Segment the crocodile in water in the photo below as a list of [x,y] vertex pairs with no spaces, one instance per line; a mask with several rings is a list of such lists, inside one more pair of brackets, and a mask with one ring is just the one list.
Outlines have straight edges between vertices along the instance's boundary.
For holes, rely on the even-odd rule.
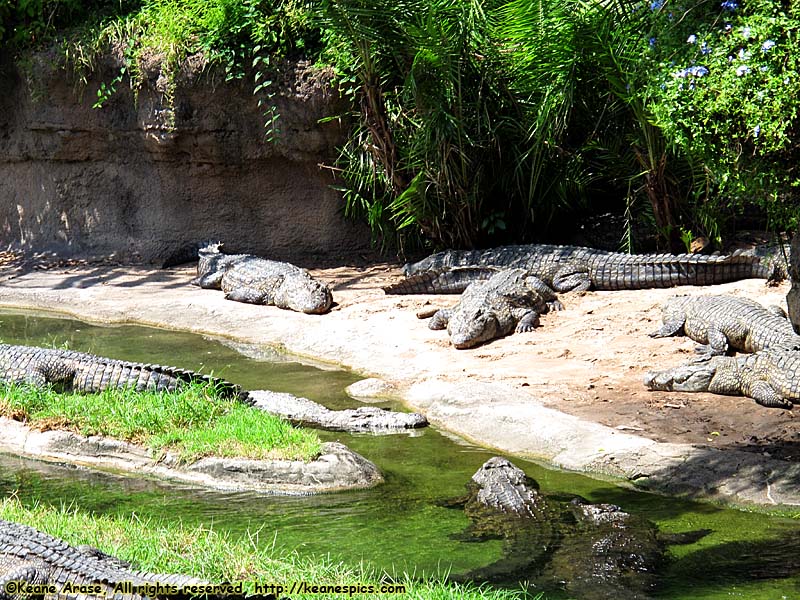
[[800,398],[800,347],[780,344],[752,354],[744,354],[736,357],[714,356],[702,362],[695,362],[669,369],[647,373],[644,379],[645,386],[656,391],[706,392],[729,395],[741,395],[751,398],[764,407],[790,409]]
[[68,390],[86,393],[99,392],[109,388],[133,388],[137,390],[174,391],[187,382],[206,382],[214,385],[220,395],[230,397],[249,402],[248,395],[238,386],[222,379],[175,367],[131,362],[97,356],[77,351],[16,345],[0,345],[0,379],[13,383],[26,383],[39,386],[50,384]]
[[434,330],[447,329],[452,345],[459,349],[470,348],[498,337],[505,336],[513,331],[524,332],[533,330],[538,324],[539,316],[551,308],[558,309],[562,308],[552,289],[535,277],[527,276],[523,269],[509,269],[495,274],[486,281],[475,281],[467,287],[458,303],[453,308],[437,310],[429,322],[429,327]]
[[257,389],[249,394],[254,407],[285,418],[295,425],[338,431],[367,432],[399,432],[428,426],[428,420],[421,413],[405,413],[372,406],[365,406],[354,409],[332,410],[316,402],[290,394]]
[[750,299],[731,296],[711,295],[694,296],[675,296],[662,305],[663,325],[659,330],[650,334],[651,337],[667,337],[681,333],[706,346],[701,348],[703,354],[708,356],[725,354],[730,350],[752,353],[777,344],[800,344],[800,339],[782,309],[776,306],[767,308]]
[[503,540],[503,557],[490,565],[476,569],[456,579],[512,584],[524,580],[543,586],[563,586],[570,594],[584,599],[641,598],[655,583],[655,575],[664,559],[666,545],[670,543],[691,543],[706,534],[705,530],[671,536],[663,536],[651,522],[632,515],[611,504],[590,504],[579,498],[565,498],[546,495],[539,491],[537,483],[505,458],[493,457],[482,465],[467,484],[468,494],[443,502],[446,507],[463,507],[471,525],[456,539],[473,542],[499,538]]
[[[204,580],[179,574],[155,574],[135,570],[128,563],[88,546],[77,547],[28,526],[0,519],[0,600],[13,600],[25,598],[40,598],[44,600],[67,600],[71,598],[114,598],[120,600],[143,600],[149,598],[228,598],[232,600],[245,597],[236,587],[223,584],[216,586]],[[204,592],[193,586],[208,586],[208,597]]]
[[557,292],[589,290],[626,290],[671,287],[681,285],[709,285],[750,278],[777,280],[786,278],[786,266],[779,252],[737,251],[730,255],[666,254],[631,255],[573,246],[539,245],[517,245],[478,251],[451,250],[432,255],[416,263],[404,265],[405,280],[385,288],[386,293],[401,294],[432,293],[460,293],[472,281],[489,278],[499,269],[522,268],[528,274],[537,277]]
[[332,304],[332,295],[328,286],[313,278],[306,270],[286,262],[274,261],[247,254],[223,254],[220,250],[221,243],[206,244],[200,249],[197,276],[191,283],[206,289],[222,289],[227,299],[254,304],[271,305],[308,314],[321,314],[327,312]]

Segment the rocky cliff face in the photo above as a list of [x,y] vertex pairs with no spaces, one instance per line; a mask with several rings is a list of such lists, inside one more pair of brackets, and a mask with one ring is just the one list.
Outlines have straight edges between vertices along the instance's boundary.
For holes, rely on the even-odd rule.
[[222,240],[228,251],[251,252],[275,258],[298,259],[355,252],[368,247],[368,231],[342,218],[340,197],[331,187],[333,175],[318,164],[331,162],[344,131],[336,122],[320,124],[319,119],[337,113],[336,101],[324,76],[302,64],[285,65],[274,101],[278,111],[280,135],[275,143],[264,141],[264,117],[248,84],[216,82],[198,57],[190,57],[171,86],[156,61],[144,66],[142,87],[135,96],[124,82],[102,109],[92,108],[100,81],[110,81],[119,70],[111,58],[81,94],[76,91],[75,79],[53,65],[48,54],[34,55],[25,71],[7,64],[0,73],[0,245],[72,256],[114,256],[125,261],[173,262],[190,257],[193,245],[202,240]]

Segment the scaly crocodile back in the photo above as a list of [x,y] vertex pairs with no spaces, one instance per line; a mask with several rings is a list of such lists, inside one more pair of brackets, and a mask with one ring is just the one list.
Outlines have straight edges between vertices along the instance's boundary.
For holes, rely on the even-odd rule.
[[[386,293],[456,293],[463,290],[469,282],[491,276],[485,269],[524,268],[529,275],[536,276],[559,291],[567,291],[559,281],[572,275],[584,277],[593,289],[608,290],[662,288],[683,285],[711,285],[748,278],[776,279],[783,273],[773,256],[760,256],[754,252],[737,251],[730,255],[664,254],[631,255],[573,246],[535,245],[507,246],[480,251],[445,251],[404,267],[407,280],[386,288]],[[454,279],[443,274],[462,268],[472,269],[463,271]]]
[[328,286],[313,277],[304,269],[283,261],[275,261],[249,255],[245,255],[227,269],[222,277],[221,288],[227,298],[249,303],[271,305],[308,314],[322,314],[330,309],[332,302],[332,295]]
[[[0,598],[15,597],[6,595],[5,585],[11,581],[40,585],[52,585],[57,593],[43,595],[48,600],[71,597],[94,597],[74,594],[70,596],[62,591],[67,584],[78,586],[98,585],[102,590],[102,594],[96,597],[118,598],[122,600],[136,600],[148,597],[141,594],[120,592],[114,593],[114,587],[119,584],[129,584],[133,586],[170,586],[181,587],[210,583],[200,579],[178,574],[158,574],[142,572],[131,569],[127,563],[93,548],[72,546],[64,541],[24,525],[0,519]],[[152,597],[166,597],[170,594],[152,594]]]
[[426,271],[411,276],[400,282],[384,287],[384,293],[389,294],[460,294],[473,282],[487,280],[499,272],[499,268],[478,266],[476,267],[455,267],[451,269],[442,271]]
[[703,344],[709,344],[708,353],[713,354],[725,353],[729,349],[751,353],[779,344],[800,344],[800,339],[787,317],[765,307],[753,300],[727,295],[700,295],[698,296],[676,296],[666,301],[662,307],[664,326],[658,331],[653,333],[650,337],[664,337],[682,332],[692,339]]
[[120,388],[131,387],[137,390],[175,391],[184,383],[195,382],[212,384],[221,395],[247,401],[247,394],[238,386],[222,379],[188,370],[169,366],[131,362],[97,356],[91,354],[69,350],[51,349],[17,345],[0,345],[0,377],[5,380],[18,383],[27,382],[37,384],[60,383],[77,392],[92,393],[115,387]]

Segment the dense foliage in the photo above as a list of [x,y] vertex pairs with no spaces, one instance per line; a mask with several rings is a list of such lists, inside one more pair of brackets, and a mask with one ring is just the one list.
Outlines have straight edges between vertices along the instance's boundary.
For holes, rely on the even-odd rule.
[[795,228],[798,191],[798,95],[800,91],[799,57],[800,5],[794,2],[726,0],[715,4],[697,3],[679,14],[665,2],[654,1],[647,7],[652,35],[642,47],[643,68],[653,71],[647,83],[655,118],[665,137],[705,171],[708,191],[702,188],[695,190],[714,211],[751,202],[764,206],[779,225]]
[[271,107],[272,67],[277,57],[304,57],[335,68],[340,92],[352,101],[347,121],[353,125],[337,164],[347,213],[367,220],[382,244],[427,240],[438,246],[474,246],[513,240],[543,239],[589,215],[609,211],[623,216],[619,239],[630,248],[633,222],[646,222],[673,250],[701,234],[719,243],[745,208],[773,228],[794,228],[797,203],[798,39],[800,8],[788,0],[145,0],[77,2],[73,0],[21,0],[15,4],[0,3],[0,39],[17,48],[53,35],[57,27],[84,22],[61,40],[68,60],[90,70],[94,57],[109,45],[123,46],[127,66],[97,94],[100,108],[124,76],[137,87],[138,62],[144,53],[159,53],[169,73],[189,54],[202,53],[207,63],[231,78],[249,80],[264,109],[268,137],[278,132],[281,120]]

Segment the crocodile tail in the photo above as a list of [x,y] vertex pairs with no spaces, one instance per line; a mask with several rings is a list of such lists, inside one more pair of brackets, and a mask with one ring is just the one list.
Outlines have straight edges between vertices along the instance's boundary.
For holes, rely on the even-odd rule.
[[190,370],[160,365],[144,365],[144,367],[150,369],[154,376],[160,375],[173,378],[179,382],[208,384],[213,387],[215,391],[220,397],[233,399],[252,404],[248,392],[244,390],[238,385],[221,378],[206,374],[200,373]]
[[596,261],[594,265],[593,285],[595,289],[604,290],[659,288],[687,285],[712,285],[750,278],[768,279],[773,276],[774,266],[763,262],[762,258],[743,251],[737,251],[729,255],[668,254],[656,255],[632,255],[610,254]]
[[477,266],[475,267],[459,267],[441,271],[430,271],[413,275],[397,283],[382,288],[386,294],[457,294],[463,292],[472,282],[487,280],[501,270],[493,267]]
[[98,357],[90,357],[90,360],[81,360],[73,381],[73,390],[84,392],[96,392],[115,387],[120,388],[131,387],[141,391],[145,390],[158,391],[174,391],[188,383],[198,383],[212,385],[219,396],[249,402],[247,393],[239,386],[220,378],[185,369],[161,365],[128,362],[110,359],[104,360]]

